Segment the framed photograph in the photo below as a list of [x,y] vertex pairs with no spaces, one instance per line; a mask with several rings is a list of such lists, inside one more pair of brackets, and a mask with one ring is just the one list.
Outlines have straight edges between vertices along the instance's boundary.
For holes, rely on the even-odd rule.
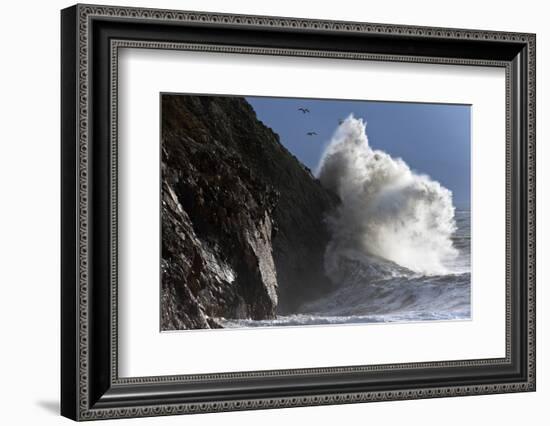
[[62,343],[61,412],[73,420],[84,420],[535,391],[535,34],[84,5],[77,5],[61,11],[62,87]]

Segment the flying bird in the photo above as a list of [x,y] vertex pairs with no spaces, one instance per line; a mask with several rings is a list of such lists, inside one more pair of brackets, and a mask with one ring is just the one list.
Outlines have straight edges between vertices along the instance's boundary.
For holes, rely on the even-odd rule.
[[313,131],[312,131],[305,133],[309,136],[313,136],[318,134],[317,133]]
[[303,113],[303,114],[308,113],[310,113],[310,110],[308,108],[300,107],[297,109]]

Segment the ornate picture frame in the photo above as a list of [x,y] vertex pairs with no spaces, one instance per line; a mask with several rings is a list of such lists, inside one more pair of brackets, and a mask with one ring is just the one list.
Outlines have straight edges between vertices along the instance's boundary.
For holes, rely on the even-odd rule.
[[[62,179],[61,386],[61,414],[74,420],[87,420],[256,409],[533,391],[535,386],[535,35],[518,33],[223,14],[89,5],[76,5],[61,11],[62,91],[61,153]],[[119,377],[117,294],[118,222],[117,150],[118,84],[118,53],[121,48],[180,50],[376,61],[499,67],[506,71],[506,230],[506,354],[503,358],[383,364],[142,377]]]

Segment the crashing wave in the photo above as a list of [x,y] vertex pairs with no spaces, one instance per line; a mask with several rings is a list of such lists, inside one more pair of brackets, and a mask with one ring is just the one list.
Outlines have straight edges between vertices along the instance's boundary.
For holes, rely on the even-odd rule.
[[[415,173],[402,159],[395,159],[383,151],[372,149],[369,145],[366,133],[366,122],[351,115],[340,125],[325,150],[317,171],[321,184],[338,195],[342,203],[327,220],[332,236],[325,255],[325,270],[334,282],[341,282],[348,269],[345,265],[359,259],[363,264],[387,269],[386,274],[403,274],[411,271],[422,275],[442,275],[450,272],[449,267],[459,254],[452,242],[452,236],[456,229],[451,191],[427,176]],[[396,264],[381,263],[380,258]]]

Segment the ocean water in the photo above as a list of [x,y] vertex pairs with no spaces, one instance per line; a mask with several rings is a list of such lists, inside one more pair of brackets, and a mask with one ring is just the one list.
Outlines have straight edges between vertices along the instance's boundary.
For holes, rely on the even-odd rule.
[[291,315],[279,316],[275,319],[258,321],[242,319],[238,320],[222,320],[223,327],[255,327],[316,325],[362,323],[380,323],[455,320],[468,320],[471,315],[471,285],[470,264],[471,260],[470,227],[470,211],[463,209],[455,211],[456,230],[452,236],[452,244],[458,251],[458,256],[447,266],[448,272],[444,274],[423,274],[414,272],[393,262],[370,256],[359,259],[347,259],[341,267],[345,269],[343,280],[338,289],[316,300],[310,301],[301,306],[297,312]]

